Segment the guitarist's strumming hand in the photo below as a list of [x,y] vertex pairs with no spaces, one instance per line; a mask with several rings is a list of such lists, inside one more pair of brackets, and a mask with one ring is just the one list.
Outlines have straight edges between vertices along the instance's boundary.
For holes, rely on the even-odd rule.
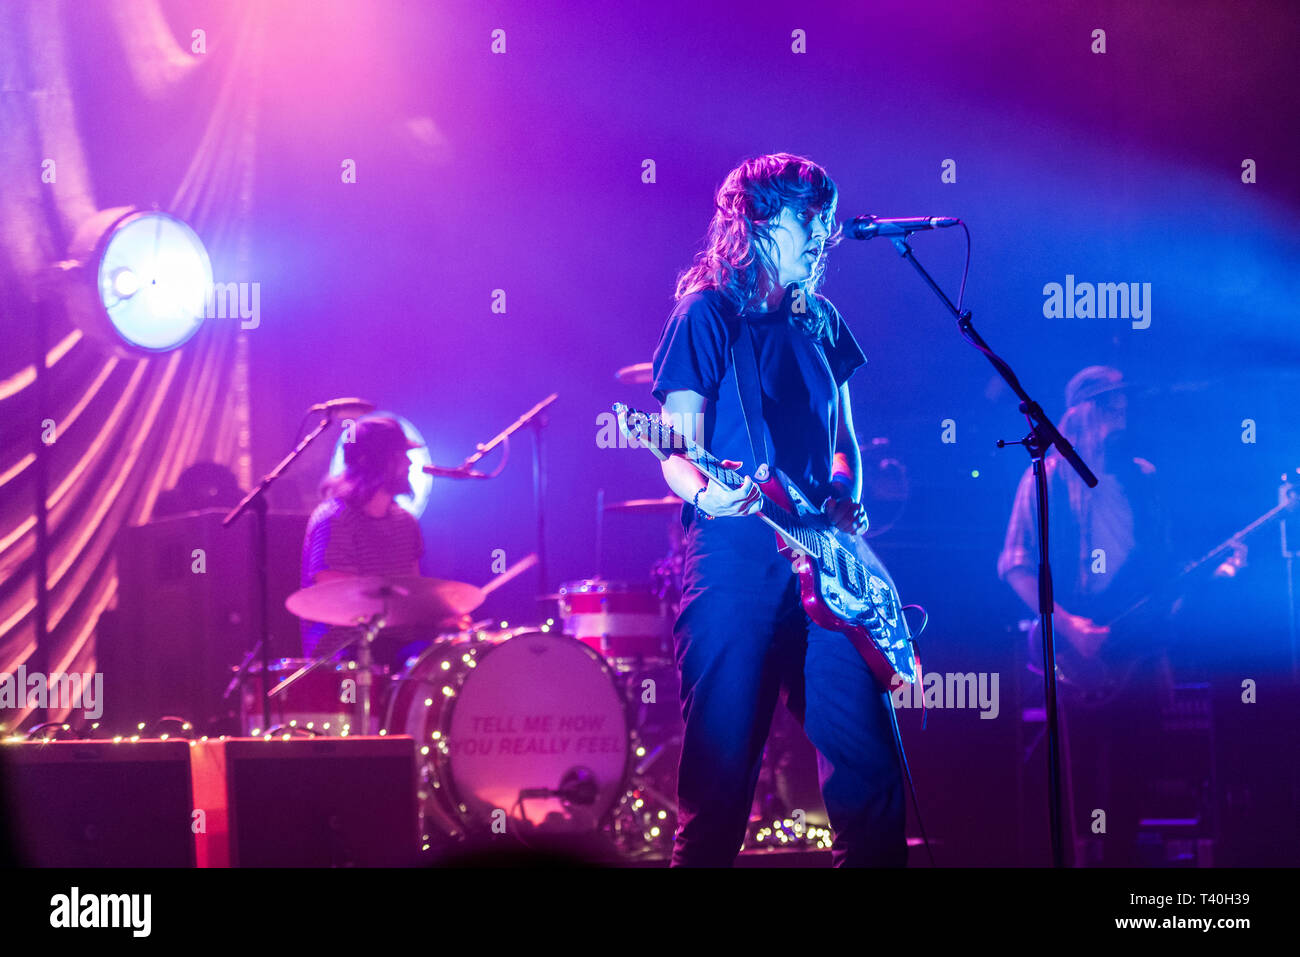
[[[741,486],[733,490],[718,482],[710,479],[705,490],[698,498],[698,505],[707,514],[714,517],[732,517],[752,515],[761,509],[761,491],[749,476],[745,476]],[[723,468],[734,470],[739,468],[744,463],[724,459],[721,463]]]
[[1080,655],[1086,658],[1093,658],[1110,635],[1110,627],[1098,625],[1090,619],[1058,610],[1053,619],[1056,627]]
[[855,535],[865,531],[869,524],[864,506],[854,500],[851,491],[840,482],[834,481],[831,485],[832,494],[822,503],[821,508],[830,523],[847,533]]

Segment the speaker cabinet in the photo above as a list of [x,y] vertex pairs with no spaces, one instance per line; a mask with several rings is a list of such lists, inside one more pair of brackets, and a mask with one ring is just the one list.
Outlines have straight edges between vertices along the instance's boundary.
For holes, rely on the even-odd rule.
[[42,867],[193,867],[196,859],[191,823],[190,745],[185,741],[172,741],[96,741],[16,742],[0,745],[0,820],[8,829],[19,865]]
[[[253,647],[259,625],[252,520],[247,515],[228,528],[220,526],[226,510],[218,509],[185,514],[122,530],[117,539],[118,609],[101,619],[95,651],[105,679],[104,727],[124,730],[166,715],[182,715],[203,731],[212,730],[225,714],[237,712],[238,696],[222,701],[232,670]],[[285,597],[298,587],[306,515],[271,513],[268,517],[268,570],[271,657],[295,657],[301,648],[299,620],[284,608]]]
[[196,742],[190,751],[196,809],[202,811],[203,828],[196,835],[197,859],[200,867],[387,867],[416,865],[419,853],[415,742],[409,735],[335,738],[226,738]]

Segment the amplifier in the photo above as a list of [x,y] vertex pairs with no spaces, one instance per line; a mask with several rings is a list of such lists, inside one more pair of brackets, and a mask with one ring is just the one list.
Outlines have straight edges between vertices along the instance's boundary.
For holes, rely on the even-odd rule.
[[195,863],[195,846],[191,826],[190,746],[186,740],[9,742],[0,745],[0,819],[9,829],[19,865],[42,867],[192,867]]
[[331,738],[227,738],[196,741],[190,751],[195,801],[197,862],[200,867],[387,867],[416,865],[419,855],[415,741],[410,736],[362,736]]

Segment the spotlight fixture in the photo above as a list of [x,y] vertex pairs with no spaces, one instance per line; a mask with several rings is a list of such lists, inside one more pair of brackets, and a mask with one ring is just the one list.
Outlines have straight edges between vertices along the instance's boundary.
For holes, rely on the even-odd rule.
[[69,260],[59,264],[67,278],[65,297],[70,316],[84,332],[130,356],[163,353],[180,347],[196,333],[205,318],[206,305],[213,280],[210,260],[202,242],[188,225],[165,212],[118,207],[97,212],[80,226],[69,247]]

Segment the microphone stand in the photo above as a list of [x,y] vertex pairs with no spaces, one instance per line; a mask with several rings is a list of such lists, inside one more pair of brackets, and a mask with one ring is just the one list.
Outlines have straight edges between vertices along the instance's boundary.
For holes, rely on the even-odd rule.
[[458,466],[448,469],[435,466],[426,466],[423,471],[436,476],[463,478],[491,478],[495,475],[473,472],[471,468],[498,445],[525,425],[532,425],[535,437],[533,445],[533,486],[537,526],[536,531],[537,539],[536,552],[538,572],[538,600],[542,601],[547,591],[547,577],[545,543],[545,479],[543,449],[543,429],[548,423],[542,412],[558,398],[558,393],[553,393],[522,414],[518,419],[485,443],[478,444],[474,453]]
[[[333,409],[326,407],[316,427],[301,440],[227,515],[222,521],[222,527],[228,527],[245,512],[252,510],[255,522],[254,556],[257,585],[257,606],[259,618],[258,636],[261,652],[263,719],[263,727],[271,727],[269,613],[267,517],[266,491],[280,476],[333,421]],[[235,679],[240,681],[253,656],[249,655]]]
[[1049,518],[1047,481],[1044,458],[1049,448],[1054,447],[1090,488],[1096,487],[1098,480],[1037,403],[1024,390],[1010,366],[993,351],[974,328],[970,310],[959,311],[916,259],[904,235],[888,237],[900,256],[908,261],[957,321],[960,335],[985,356],[1020,400],[1019,409],[1032,425],[1029,434],[1019,442],[998,442],[998,448],[1011,444],[1023,444],[1031,457],[1036,489],[1038,524],[1038,585],[1039,613],[1043,646],[1045,704],[1048,750],[1048,794],[1053,866],[1064,867],[1061,812],[1061,783],[1056,670],[1054,658],[1053,620],[1054,598],[1048,543]]

